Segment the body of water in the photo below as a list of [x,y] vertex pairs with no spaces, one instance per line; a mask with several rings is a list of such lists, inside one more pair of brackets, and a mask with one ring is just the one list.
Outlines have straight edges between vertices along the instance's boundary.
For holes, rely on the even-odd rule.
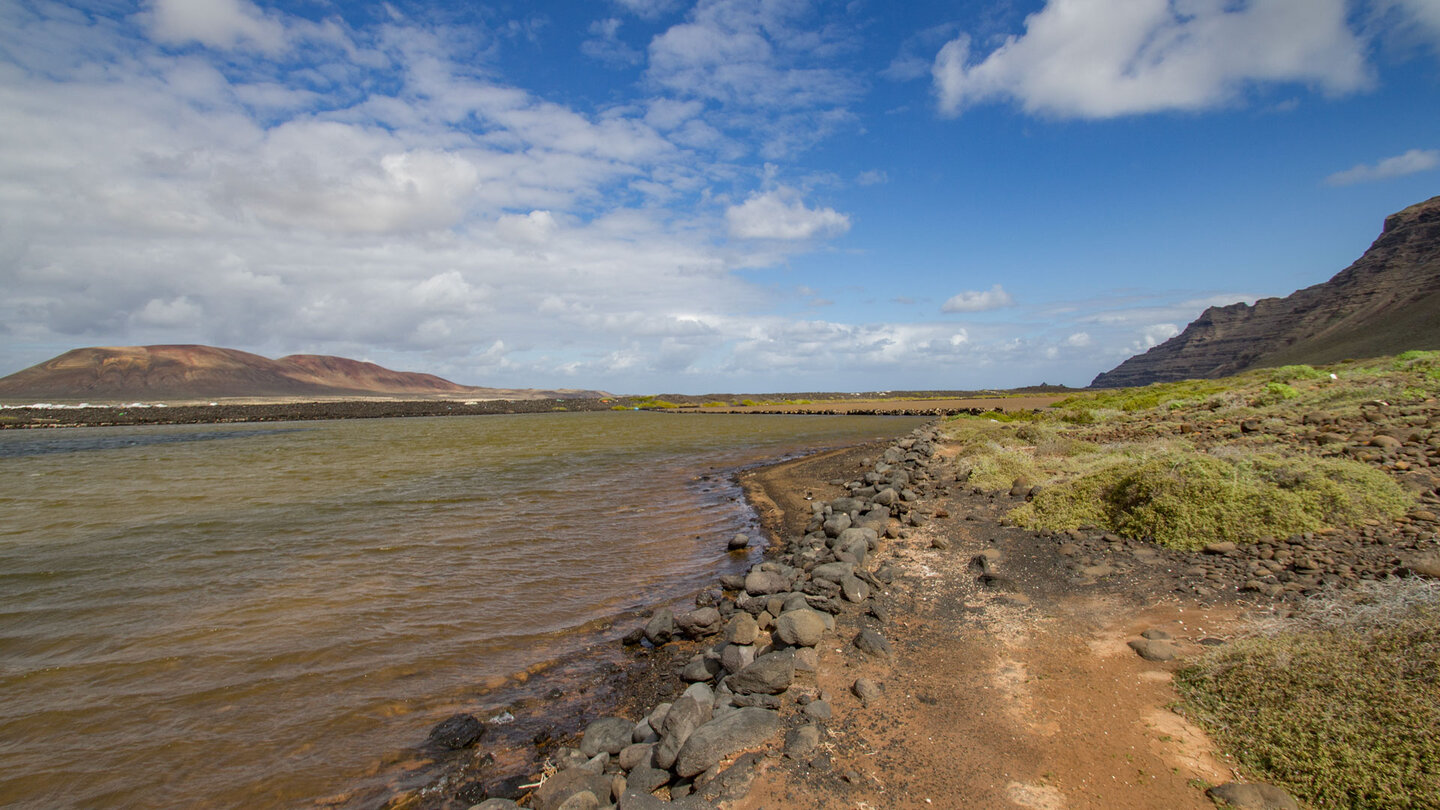
[[380,779],[379,756],[422,740],[431,723],[463,704],[478,684],[505,678],[590,644],[604,618],[674,598],[712,582],[730,534],[754,525],[724,471],[804,449],[898,435],[922,420],[829,416],[684,416],[627,412],[267,424],[0,432],[0,805],[23,808],[304,806]]

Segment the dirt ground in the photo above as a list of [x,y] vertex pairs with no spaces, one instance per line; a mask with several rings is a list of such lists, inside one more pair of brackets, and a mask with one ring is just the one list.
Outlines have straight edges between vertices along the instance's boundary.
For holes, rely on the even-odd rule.
[[[1226,637],[1243,612],[1233,600],[1202,603],[1175,593],[1163,571],[1140,567],[1124,578],[1097,583],[1066,573],[1050,543],[997,522],[995,507],[983,497],[941,485],[918,508],[932,519],[905,538],[890,540],[882,553],[900,574],[876,600],[881,616],[842,615],[834,643],[822,646],[820,668],[809,688],[816,697],[828,697],[834,709],[818,753],[799,759],[771,756],[747,798],[733,805],[744,810],[792,808],[1031,808],[1038,810],[1213,807],[1203,788],[1236,778],[1202,733],[1169,707],[1177,699],[1170,678],[1186,657]],[[808,514],[807,498],[832,499],[842,491],[831,483],[862,462],[866,447],[771,467],[744,481],[770,530],[791,535]],[[1174,638],[1181,659],[1157,664],[1140,658],[1126,643],[1150,628],[1166,631]],[[866,626],[879,630],[894,646],[889,661],[865,656],[847,642]],[[859,677],[871,678],[884,691],[867,707],[850,690]],[[1004,577],[998,589],[981,584],[976,559],[984,551],[991,556],[990,574]],[[950,547],[931,547],[938,537]]]

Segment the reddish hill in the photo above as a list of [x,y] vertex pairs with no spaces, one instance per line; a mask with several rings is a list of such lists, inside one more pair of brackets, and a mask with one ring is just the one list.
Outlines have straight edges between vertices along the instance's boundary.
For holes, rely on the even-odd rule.
[[198,345],[161,345],[155,346],[79,348],[0,379],[0,398],[15,400],[192,400],[230,398],[281,398],[395,396],[506,399],[596,397],[608,395],[598,391],[503,389],[463,386],[429,374],[398,372],[370,363],[330,356],[296,355],[275,360],[242,351]]
[[291,366],[295,378],[331,387],[380,393],[405,393],[462,394],[472,392],[475,388],[460,385],[431,374],[393,371],[372,363],[334,356],[316,355],[289,355],[275,362]]

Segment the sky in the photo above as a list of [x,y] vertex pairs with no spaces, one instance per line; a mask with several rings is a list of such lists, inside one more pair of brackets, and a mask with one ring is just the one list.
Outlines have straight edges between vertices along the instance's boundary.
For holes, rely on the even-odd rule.
[[265,354],[332,353],[474,385],[684,393],[970,389],[1041,384],[1087,385],[1095,375],[1174,335],[1208,306],[1282,295],[1328,279],[1364,253],[1389,214],[1440,193],[1440,0],[850,0],[570,0],[352,3],[333,0],[0,0],[0,375],[80,346],[203,343]]

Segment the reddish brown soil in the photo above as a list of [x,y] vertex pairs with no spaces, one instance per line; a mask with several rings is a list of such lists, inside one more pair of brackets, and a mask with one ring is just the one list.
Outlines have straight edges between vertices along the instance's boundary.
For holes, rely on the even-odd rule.
[[[1177,698],[1169,679],[1186,656],[1199,652],[1198,639],[1225,635],[1241,614],[1234,602],[1204,604],[1174,595],[1168,571],[1142,569],[1117,582],[1076,581],[1035,535],[999,525],[986,497],[942,489],[921,509],[937,518],[905,539],[890,541],[886,554],[903,573],[877,601],[890,615],[886,623],[869,616],[843,615],[836,640],[822,648],[820,672],[810,687],[816,695],[827,693],[835,710],[818,758],[796,761],[772,755],[749,796],[734,807],[753,810],[801,807],[834,808],[1190,808],[1213,808],[1202,787],[1234,778],[1203,733],[1168,708]],[[858,452],[795,461],[767,469],[744,482],[773,530],[795,530],[775,506],[808,511],[804,492],[816,499],[837,498],[841,490],[824,482],[842,475],[838,463],[855,463]],[[1176,638],[1182,661],[1153,664],[1138,657],[1125,643],[1150,627],[1167,630]],[[1003,556],[995,569],[1016,583],[1008,593],[982,588],[971,560],[983,549],[998,549]],[[893,661],[866,658],[847,643],[862,626],[875,627],[895,645]],[[879,682],[884,694],[867,708],[850,691],[857,676]],[[948,550],[930,547],[937,536],[951,541]]]

